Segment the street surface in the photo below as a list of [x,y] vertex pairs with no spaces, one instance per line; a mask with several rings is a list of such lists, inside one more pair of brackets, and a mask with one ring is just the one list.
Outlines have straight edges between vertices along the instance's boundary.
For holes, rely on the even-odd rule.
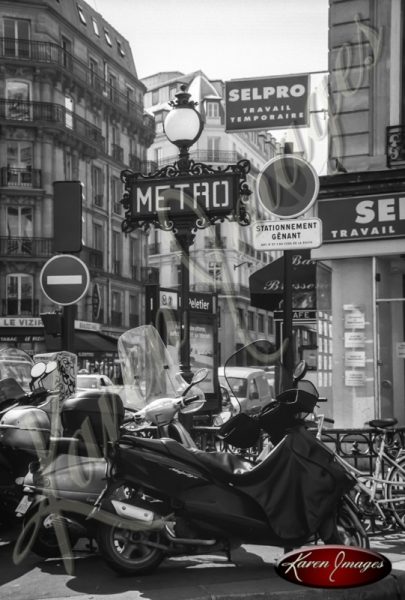
[[[283,554],[280,548],[246,545],[232,554],[233,562],[229,564],[223,555],[209,555],[194,557],[182,557],[165,561],[154,574],[142,577],[124,577],[116,574],[94,553],[90,553],[83,547],[76,551],[72,574],[67,574],[61,559],[41,559],[31,553],[19,566],[13,563],[10,543],[0,546],[0,596],[2,600],[49,600],[53,599],[98,600],[109,598],[116,600],[181,600],[234,597],[239,598],[243,596],[255,598],[279,597],[289,600],[297,594],[310,593],[310,589],[288,583],[278,576],[273,568],[276,559]],[[393,564],[393,569],[401,571],[405,578],[405,531],[372,538],[371,547],[388,557]]]

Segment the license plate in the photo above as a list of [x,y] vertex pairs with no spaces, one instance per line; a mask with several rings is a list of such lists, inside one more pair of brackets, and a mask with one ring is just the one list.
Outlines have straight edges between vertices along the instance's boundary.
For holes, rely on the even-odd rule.
[[33,501],[33,500],[28,497],[29,496],[24,496],[18,505],[15,512],[20,515],[25,515],[31,505]]

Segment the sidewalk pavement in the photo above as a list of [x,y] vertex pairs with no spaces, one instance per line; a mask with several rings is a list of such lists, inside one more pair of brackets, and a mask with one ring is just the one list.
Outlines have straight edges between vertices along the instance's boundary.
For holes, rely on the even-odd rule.
[[275,562],[282,554],[281,548],[247,545],[233,552],[231,564],[223,555],[208,555],[193,557],[181,557],[165,561],[152,575],[141,577],[125,577],[117,575],[107,567],[97,554],[78,552],[74,567],[74,572],[70,575],[66,573],[61,559],[42,560],[32,554],[20,565],[13,565],[11,558],[11,548],[0,548],[0,595],[3,600],[198,600],[320,600],[405,600],[405,532],[371,539],[372,548],[388,557],[393,564],[393,572],[381,581],[370,585],[338,590],[311,588],[289,583],[277,575],[274,569]]

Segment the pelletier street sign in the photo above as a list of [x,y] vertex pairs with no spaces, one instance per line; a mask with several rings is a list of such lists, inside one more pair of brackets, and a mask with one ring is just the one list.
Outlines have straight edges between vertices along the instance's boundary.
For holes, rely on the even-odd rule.
[[278,221],[272,220],[255,222],[252,226],[253,232],[253,245],[255,249],[259,251],[268,250],[280,250],[307,249],[316,248],[322,245],[322,223],[320,219],[316,218],[307,219],[283,220]]

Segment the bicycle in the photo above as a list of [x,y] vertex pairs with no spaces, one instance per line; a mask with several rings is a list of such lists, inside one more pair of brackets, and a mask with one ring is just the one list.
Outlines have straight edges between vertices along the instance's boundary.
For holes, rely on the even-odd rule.
[[[371,474],[362,471],[338,455],[336,451],[330,449],[335,459],[352,473],[357,479],[354,498],[356,504],[363,516],[363,521],[366,531],[373,529],[386,530],[392,528],[396,523],[405,531],[405,449],[400,449],[395,459],[386,451],[388,434],[392,432],[392,428],[398,423],[395,418],[373,420],[368,423],[377,433],[377,454],[374,469]],[[324,422],[333,424],[334,420],[314,412],[313,419],[317,427],[316,437],[321,440]],[[389,464],[389,470],[385,478],[382,472],[383,461]]]

